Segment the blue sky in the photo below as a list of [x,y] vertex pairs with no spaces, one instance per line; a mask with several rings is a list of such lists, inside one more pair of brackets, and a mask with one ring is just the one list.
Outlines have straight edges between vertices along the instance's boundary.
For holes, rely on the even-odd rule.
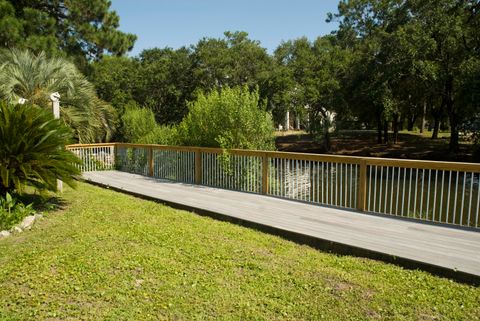
[[197,43],[202,37],[222,37],[224,31],[247,31],[251,39],[259,40],[263,46],[271,52],[283,41],[305,36],[312,40],[321,35],[328,34],[337,27],[336,23],[325,23],[328,12],[336,12],[338,0],[255,0],[238,0],[234,1],[222,0],[112,0],[112,7],[120,15],[120,30],[136,34],[138,38],[131,55],[136,55],[144,49],[156,47],[167,47],[177,48]]

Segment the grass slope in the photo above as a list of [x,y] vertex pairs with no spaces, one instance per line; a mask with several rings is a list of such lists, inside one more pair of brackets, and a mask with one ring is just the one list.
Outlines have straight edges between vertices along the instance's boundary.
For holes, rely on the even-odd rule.
[[0,320],[160,320],[164,319],[187,320],[366,320],[373,319],[398,320],[478,320],[480,315],[480,288],[460,284],[419,271],[411,271],[372,260],[328,254],[246,228],[214,220],[81,183],[76,191],[68,190],[63,195],[66,204],[63,210],[51,212],[30,231],[0,241]]

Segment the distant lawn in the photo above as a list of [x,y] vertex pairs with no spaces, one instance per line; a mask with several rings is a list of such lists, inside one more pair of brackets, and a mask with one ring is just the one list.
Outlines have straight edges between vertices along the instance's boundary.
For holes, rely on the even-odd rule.
[[468,320],[480,320],[480,289],[433,276],[425,272],[405,270],[399,267],[371,260],[328,254],[253,230],[207,218],[81,183],[76,191],[68,190],[64,193],[65,209],[49,213],[31,231],[0,241],[0,320],[206,320]]
[[[439,139],[431,139],[431,132],[423,132],[425,133],[401,131],[396,144],[391,141],[387,144],[377,144],[377,132],[373,130],[342,130],[332,134],[331,140],[332,148],[327,154],[356,156],[410,159],[448,161],[455,161],[478,162],[473,156],[474,146],[471,141],[461,140],[458,153],[451,153],[449,150],[449,141],[450,133],[445,132],[439,133]],[[303,131],[289,131],[287,132],[277,132],[276,137],[276,146],[279,151],[311,153],[326,153],[322,142],[316,140],[310,135]],[[390,133],[390,140],[392,140],[392,133]]]

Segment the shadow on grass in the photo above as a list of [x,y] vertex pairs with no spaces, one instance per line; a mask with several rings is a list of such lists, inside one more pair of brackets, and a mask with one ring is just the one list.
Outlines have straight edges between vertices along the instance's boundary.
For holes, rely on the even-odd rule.
[[65,200],[57,195],[53,194],[45,194],[45,195],[37,193],[25,193],[27,194],[17,195],[17,199],[26,205],[28,204],[32,204],[32,208],[37,212],[40,212],[56,210],[61,210],[65,208],[66,204]]

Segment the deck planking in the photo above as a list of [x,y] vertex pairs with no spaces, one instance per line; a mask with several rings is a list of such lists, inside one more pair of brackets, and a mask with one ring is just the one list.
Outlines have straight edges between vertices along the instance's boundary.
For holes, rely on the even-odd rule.
[[311,244],[325,250],[330,250],[345,254],[353,254],[380,259],[413,268],[419,268],[467,282],[480,284],[480,232],[424,223],[384,216],[375,215],[299,202],[267,196],[174,182],[117,171],[102,171],[100,172],[87,172],[82,175],[86,181],[162,202],[175,206],[202,213],[213,214],[220,218],[242,223],[295,240]]

